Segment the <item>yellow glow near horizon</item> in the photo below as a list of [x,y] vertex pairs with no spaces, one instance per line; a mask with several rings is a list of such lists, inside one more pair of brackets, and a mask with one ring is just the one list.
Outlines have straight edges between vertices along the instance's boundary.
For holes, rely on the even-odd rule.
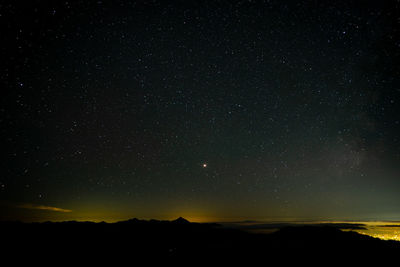
[[400,222],[382,221],[333,221],[330,223],[342,223],[359,224],[364,224],[366,229],[347,229],[343,231],[352,231],[356,232],[360,234],[366,235],[384,240],[391,240],[400,241]]
[[369,226],[367,230],[354,230],[357,232],[361,234],[369,235],[370,236],[384,240],[391,240],[400,241],[400,227],[382,227],[377,226],[379,227],[370,227]]

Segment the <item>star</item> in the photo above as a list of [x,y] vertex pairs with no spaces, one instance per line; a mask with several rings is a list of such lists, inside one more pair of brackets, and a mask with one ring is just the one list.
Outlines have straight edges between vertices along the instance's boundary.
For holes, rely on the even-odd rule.
[[203,168],[207,168],[207,163],[203,163],[202,166]]

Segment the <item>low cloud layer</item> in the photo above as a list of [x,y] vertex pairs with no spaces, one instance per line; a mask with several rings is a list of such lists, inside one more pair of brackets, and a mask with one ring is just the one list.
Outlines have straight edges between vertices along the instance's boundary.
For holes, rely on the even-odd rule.
[[72,212],[72,210],[64,209],[56,207],[40,205],[30,204],[23,204],[18,206],[20,208],[35,210],[45,210],[59,212],[63,212],[65,213]]

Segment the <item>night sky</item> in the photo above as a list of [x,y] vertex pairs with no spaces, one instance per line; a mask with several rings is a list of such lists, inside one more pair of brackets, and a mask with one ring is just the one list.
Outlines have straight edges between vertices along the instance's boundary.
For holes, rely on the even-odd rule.
[[181,216],[194,221],[274,220],[400,220],[400,1],[84,1],[77,1],[15,1],[0,5],[2,71],[1,78],[0,136],[1,140],[0,219],[33,221],[56,220],[76,220],[113,221],[134,218],[172,219]]

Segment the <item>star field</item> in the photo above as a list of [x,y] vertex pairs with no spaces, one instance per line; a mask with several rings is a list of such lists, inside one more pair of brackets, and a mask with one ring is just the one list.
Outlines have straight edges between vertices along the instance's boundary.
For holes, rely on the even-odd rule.
[[[2,174],[0,178],[0,201],[5,219],[42,220],[82,219],[99,220],[116,220],[134,217],[147,218],[170,218],[182,215],[195,220],[277,219],[400,219],[400,141],[399,79],[400,75],[399,2],[393,1],[356,3],[351,1],[210,1],[31,1],[2,5],[0,18],[6,40],[1,49],[6,63],[1,75],[3,94],[1,105]],[[46,211],[32,207],[49,207]]]

